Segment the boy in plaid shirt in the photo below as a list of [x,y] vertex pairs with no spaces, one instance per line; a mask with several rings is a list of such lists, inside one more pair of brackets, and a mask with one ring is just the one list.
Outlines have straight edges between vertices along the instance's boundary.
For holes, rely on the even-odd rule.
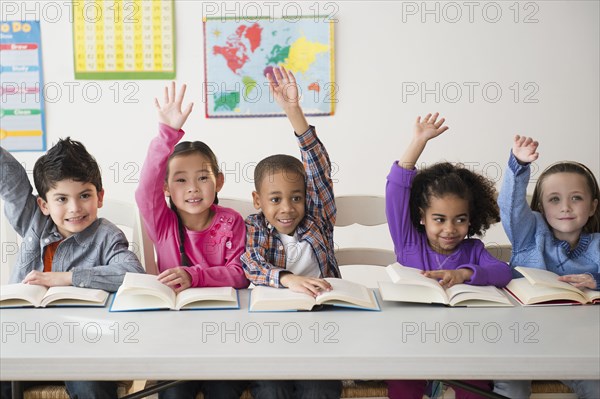
[[[270,91],[289,119],[295,132],[301,152],[302,160],[286,155],[276,155],[265,158],[257,166],[254,173],[255,185],[253,200],[255,208],[262,211],[246,218],[247,237],[246,250],[241,259],[247,278],[256,285],[267,285],[278,288],[286,288],[314,296],[333,288],[322,278],[329,277],[341,277],[334,254],[333,231],[336,213],[331,174],[331,164],[325,148],[317,137],[313,126],[308,125],[298,101],[298,89],[293,74],[282,67],[273,69],[273,74],[267,74]],[[251,384],[252,393],[255,399],[270,398],[339,398],[341,394],[341,381],[258,381]]]

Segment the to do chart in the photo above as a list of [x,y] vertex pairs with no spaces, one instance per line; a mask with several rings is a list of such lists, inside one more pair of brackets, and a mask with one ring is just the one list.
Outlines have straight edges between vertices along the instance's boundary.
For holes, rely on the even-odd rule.
[[169,0],[79,0],[73,2],[73,12],[74,22],[73,27],[75,63],[75,78],[82,79],[170,79],[175,77],[174,2]]

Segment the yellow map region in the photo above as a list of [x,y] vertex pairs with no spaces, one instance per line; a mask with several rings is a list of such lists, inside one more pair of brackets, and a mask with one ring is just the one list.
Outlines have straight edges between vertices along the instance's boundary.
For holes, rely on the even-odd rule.
[[315,62],[317,54],[329,51],[330,46],[317,42],[311,42],[306,39],[307,38],[303,36],[291,44],[288,57],[284,67],[294,73],[300,72],[305,73],[309,68],[311,64]]

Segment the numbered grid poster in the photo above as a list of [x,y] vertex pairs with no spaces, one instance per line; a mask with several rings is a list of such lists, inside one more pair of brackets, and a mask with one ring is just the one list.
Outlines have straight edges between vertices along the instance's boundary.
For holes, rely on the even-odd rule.
[[0,94],[2,98],[0,105],[0,145],[10,151],[45,151],[46,144],[44,101],[40,91],[43,88],[40,27],[39,21],[2,21],[1,25],[0,46]]
[[172,0],[79,0],[73,2],[73,22],[75,75],[76,79],[170,79],[175,77],[174,4]]
[[282,19],[257,19],[250,21],[238,18],[206,18],[204,22],[205,54],[205,100],[206,114],[208,118],[231,117],[285,116],[269,93],[266,75],[275,66],[283,66],[295,74],[301,94],[301,104],[306,115],[333,115],[336,98],[336,87],[334,79],[334,23],[323,18],[300,18],[293,21]]

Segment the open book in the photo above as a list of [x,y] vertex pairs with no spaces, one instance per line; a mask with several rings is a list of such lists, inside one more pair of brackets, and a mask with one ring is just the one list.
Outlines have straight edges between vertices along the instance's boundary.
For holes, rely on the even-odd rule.
[[479,286],[464,284],[457,284],[445,290],[435,279],[424,276],[419,269],[402,266],[397,262],[386,267],[387,272],[393,282],[379,282],[379,288],[383,300],[390,301],[425,303],[438,303],[450,306],[485,307],[508,306],[514,306],[501,290],[493,286]]
[[122,284],[116,293],[110,308],[110,312],[127,311],[156,310],[167,309],[173,310],[206,309],[239,309],[239,304],[237,292],[233,287],[216,287],[188,288],[176,294],[170,287],[158,281],[155,275],[132,273],[126,273]]
[[338,278],[324,278],[333,286],[331,291],[324,292],[315,298],[307,294],[295,292],[288,289],[275,288],[267,286],[258,286],[253,288],[250,292],[250,296],[249,311],[283,311],[310,310],[316,305],[330,305],[368,310],[380,310],[380,308],[373,291],[362,285]]
[[77,287],[71,286],[57,286],[48,288],[44,286],[18,283],[14,284],[4,285],[0,287],[0,308],[21,307],[36,307],[59,306],[96,306],[100,307],[105,306],[109,293],[103,290]]
[[519,266],[514,269],[522,274],[523,278],[514,279],[507,285],[506,290],[510,293],[523,305],[531,305],[538,304],[543,305],[600,303],[600,291],[588,289],[579,289],[568,283],[558,280],[559,275],[547,270]]

